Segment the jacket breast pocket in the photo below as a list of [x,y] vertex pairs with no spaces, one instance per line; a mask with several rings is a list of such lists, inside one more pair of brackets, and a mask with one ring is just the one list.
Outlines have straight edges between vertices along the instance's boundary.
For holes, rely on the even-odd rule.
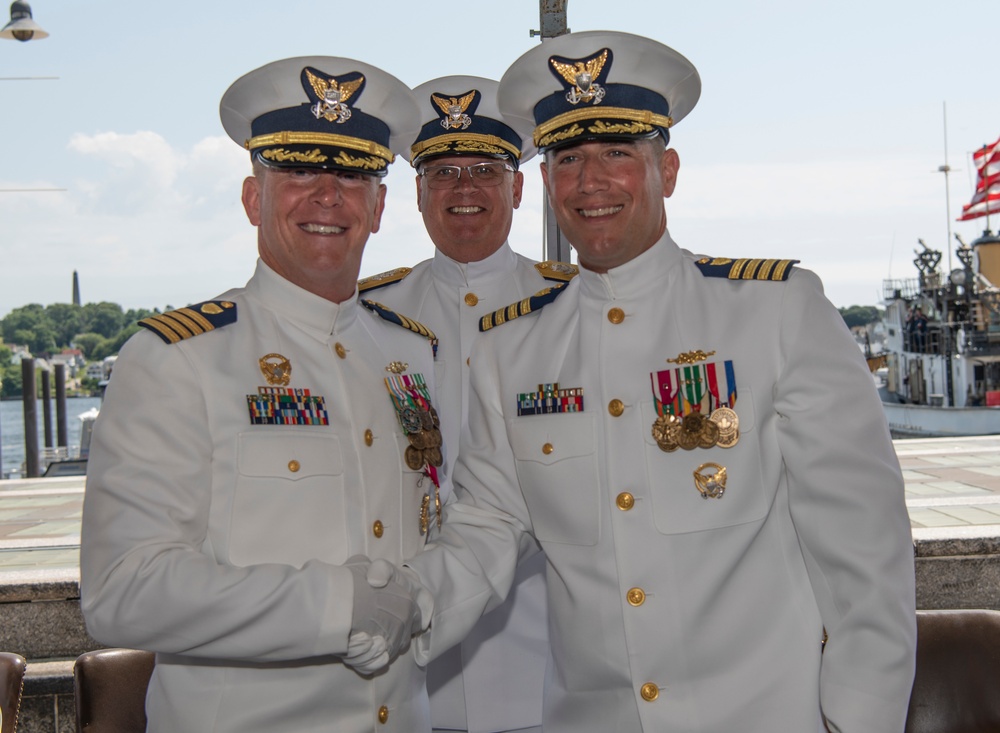
[[513,418],[508,421],[507,429],[515,460],[517,474],[535,533],[538,541],[579,545],[595,545],[600,537],[600,496],[594,419],[587,413],[570,413]]
[[[736,445],[730,448],[714,447],[706,449],[697,447],[692,450],[677,449],[671,452],[661,450],[652,436],[652,426],[657,418],[654,402],[650,401],[641,405],[644,424],[651,426],[645,433],[646,470],[655,527],[663,534],[675,534],[716,529],[763,520],[767,513],[769,502],[762,480],[760,456],[759,431],[755,430],[755,421],[752,395],[748,389],[742,388],[735,409],[740,421],[740,438]],[[725,469],[725,491],[720,498],[705,497],[696,487],[695,471],[707,476],[718,470],[704,464],[714,464]]]
[[264,563],[280,563],[300,567],[310,559],[339,563],[346,559],[349,545],[346,525],[342,454],[337,436],[285,428],[278,428],[264,432],[241,433],[238,437],[238,472],[231,517],[229,554],[232,563],[243,566]]

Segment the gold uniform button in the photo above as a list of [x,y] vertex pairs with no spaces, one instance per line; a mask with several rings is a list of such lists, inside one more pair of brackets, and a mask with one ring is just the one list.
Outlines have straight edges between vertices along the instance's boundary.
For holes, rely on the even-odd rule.
[[554,446],[550,443],[545,443],[542,448],[542,452],[546,455],[550,455],[554,450]]
[[634,496],[627,492],[623,492],[618,495],[616,499],[616,503],[619,509],[623,511],[627,511],[634,507],[635,501]]
[[291,460],[288,464],[288,468],[290,472],[294,473],[299,471],[301,467],[299,462],[296,460]]
[[479,301],[478,297],[472,293],[467,293],[464,297],[464,301],[467,305],[471,307],[477,305]]
[[388,721],[389,713],[387,706],[384,705],[379,708],[378,713],[378,720],[380,724],[384,724]]
[[382,538],[384,531],[384,524],[379,520],[375,520],[373,527],[373,533],[376,538]]
[[347,351],[341,343],[337,342],[334,346],[334,349],[337,356],[342,359],[346,358]]
[[627,593],[627,599],[629,604],[634,607],[640,606],[644,603],[646,596],[645,592],[641,588],[633,587]]
[[625,407],[623,402],[618,399],[614,399],[609,403],[608,408],[610,414],[615,417],[619,417],[623,414]]
[[374,437],[373,433],[371,429],[366,429],[364,436],[364,441],[367,447],[371,447],[373,444]]
[[640,693],[643,699],[648,702],[655,701],[659,695],[659,688],[653,683],[647,683],[641,686]]
[[609,310],[608,315],[608,319],[611,323],[616,325],[620,324],[624,321],[625,315],[623,310],[616,307]]

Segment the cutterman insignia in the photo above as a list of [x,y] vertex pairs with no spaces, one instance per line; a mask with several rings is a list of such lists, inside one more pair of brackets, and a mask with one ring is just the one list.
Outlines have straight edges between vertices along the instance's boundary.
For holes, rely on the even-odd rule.
[[237,307],[232,301],[218,301],[208,301],[149,317],[138,322],[139,325],[157,334],[165,343],[172,344],[192,337],[237,322]]
[[571,280],[578,274],[579,270],[577,266],[567,263],[551,260],[546,261],[535,264],[536,270],[547,280],[567,282]]
[[791,272],[792,266],[801,261],[796,259],[756,259],[742,258],[734,260],[726,258],[714,258],[704,257],[699,259],[695,263],[704,276],[723,278],[734,280],[786,281]]
[[412,331],[428,339],[432,346],[434,355],[436,356],[438,344],[438,340],[435,333],[419,322],[397,313],[380,303],[371,300],[361,299],[360,302],[363,306],[376,314],[383,319]]
[[402,280],[412,271],[409,267],[401,267],[364,278],[358,281],[358,288],[359,292],[363,292],[385,286]]
[[563,291],[566,285],[565,283],[559,283],[549,288],[545,288],[534,295],[512,304],[482,317],[479,328],[480,332],[485,332],[503,323],[538,310],[555,300]]

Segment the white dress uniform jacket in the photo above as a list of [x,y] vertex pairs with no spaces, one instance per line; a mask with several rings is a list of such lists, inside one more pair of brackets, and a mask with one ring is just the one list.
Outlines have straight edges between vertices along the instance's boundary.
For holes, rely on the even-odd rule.
[[[542,694],[548,649],[547,617],[545,604],[544,557],[538,553],[519,566],[508,600],[481,620],[463,642],[449,650],[427,667],[433,728],[488,733],[541,726]],[[510,303],[527,297],[552,284],[541,276],[531,260],[515,253],[507,243],[485,260],[462,264],[437,251],[434,257],[415,266],[403,280],[365,295],[419,321],[434,331],[440,342],[434,370],[448,469],[454,466],[460,435],[466,429],[469,383],[469,360],[474,340],[478,337],[480,318]]]
[[[424,674],[407,653],[375,677],[363,677],[339,660],[347,650],[354,601],[351,572],[341,564],[356,553],[398,562],[423,547],[419,511],[430,482],[407,468],[402,455],[407,444],[384,381],[390,361],[403,362],[433,383],[432,349],[427,339],[378,317],[353,299],[337,305],[299,288],[260,263],[247,286],[220,296],[237,306],[237,322],[169,346],[146,330],[133,337],[121,352],[93,435],[82,529],[81,567],[83,611],[91,634],[105,644],[155,650],[158,658],[147,696],[149,732],[410,732],[430,730]],[[291,362],[290,385],[324,398],[329,425],[251,425],[248,398],[266,384],[258,359],[277,353]]]
[[[650,250],[604,275],[584,270],[544,312],[501,325],[480,338],[472,359],[469,429],[454,475],[458,500],[447,511],[442,536],[411,562],[437,598],[430,634],[419,643],[419,654],[432,656],[465,634],[470,615],[507,592],[519,544],[529,532],[540,541],[546,556],[553,666],[545,689],[545,733],[740,733],[813,732],[821,729],[820,710],[840,733],[901,733],[915,665],[914,561],[902,479],[880,404],[862,356],[814,274],[796,269],[786,282],[733,281],[702,275],[695,261],[666,235]],[[663,452],[651,436],[656,417],[650,375],[678,365],[667,361],[700,349],[718,364],[733,361],[741,436],[736,446]],[[517,397],[548,383],[583,390],[583,412],[517,416]],[[728,479],[722,498],[703,498],[695,486],[693,473],[709,461],[726,468]]]

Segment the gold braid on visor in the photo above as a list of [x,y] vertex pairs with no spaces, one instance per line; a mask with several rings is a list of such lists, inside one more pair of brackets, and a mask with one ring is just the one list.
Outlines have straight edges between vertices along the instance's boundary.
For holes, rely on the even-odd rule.
[[649,124],[670,129],[673,123],[672,117],[656,114],[647,110],[637,110],[628,108],[595,106],[590,108],[574,110],[559,115],[536,127],[533,134],[534,143],[538,145],[541,138],[547,134],[561,127],[580,121],[602,118],[607,119],[618,119]]
[[243,146],[249,150],[276,145],[307,144],[330,145],[368,153],[382,158],[392,163],[395,157],[391,150],[377,143],[359,138],[327,133],[311,132],[289,132],[285,131],[256,136],[246,141]]
[[519,161],[521,157],[521,151],[515,146],[498,136],[474,133],[457,133],[437,136],[420,142],[411,146],[411,153],[414,158],[418,156],[424,151],[431,147],[452,142],[474,142],[501,148],[512,154]]

